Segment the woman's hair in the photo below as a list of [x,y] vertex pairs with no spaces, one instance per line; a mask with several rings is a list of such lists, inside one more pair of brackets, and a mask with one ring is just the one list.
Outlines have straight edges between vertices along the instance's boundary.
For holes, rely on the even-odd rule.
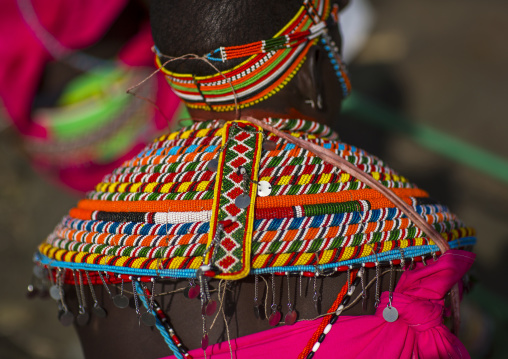
[[[151,0],[150,12],[152,32],[155,44],[162,54],[175,57],[191,53],[198,55],[204,55],[222,46],[231,46],[240,45],[271,38],[278,32],[292,19],[303,4],[303,0]],[[200,60],[173,61],[165,67],[171,70],[183,73],[192,73],[198,75],[205,75],[217,72],[211,66]],[[225,70],[233,67],[246,59],[237,59],[224,62],[213,62],[221,70]],[[163,57],[160,62],[164,63],[167,59]]]

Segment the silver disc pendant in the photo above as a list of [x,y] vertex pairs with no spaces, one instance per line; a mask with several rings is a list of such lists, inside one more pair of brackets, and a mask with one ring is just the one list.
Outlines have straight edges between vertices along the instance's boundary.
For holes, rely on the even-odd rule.
[[129,304],[129,300],[126,296],[119,294],[113,297],[113,301],[115,306],[121,309],[126,308]]
[[268,140],[264,140],[262,144],[263,151],[264,150],[268,151],[272,151],[276,149],[276,143],[274,141]]
[[211,159],[207,164],[207,169],[213,172],[216,172],[218,168],[218,160],[216,159]]
[[249,196],[245,194],[240,194],[235,200],[235,205],[239,208],[247,208],[250,204],[251,199],[250,198]]
[[49,290],[51,298],[57,301],[61,299],[60,292],[60,290],[58,286],[56,285],[52,285]]
[[152,313],[146,312],[141,315],[141,322],[145,325],[149,327],[153,326],[156,324],[156,320],[155,316]]
[[42,279],[44,275],[44,268],[41,267],[37,265],[35,265],[33,269],[33,273],[37,278]]
[[80,326],[84,326],[87,324],[88,324],[90,317],[89,313],[85,312],[77,315],[76,319],[76,323]]
[[265,181],[259,181],[258,183],[257,192],[258,196],[263,197],[270,195],[272,188],[271,184],[269,182]]
[[73,324],[74,320],[74,315],[69,311],[61,311],[59,314],[59,320],[61,323],[61,324],[65,326],[69,326]]
[[388,322],[395,322],[398,318],[398,312],[396,308],[392,306],[387,306],[383,311],[383,318]]
[[107,313],[105,309],[101,307],[97,304],[95,304],[92,310],[95,316],[102,318],[105,318],[107,315]]

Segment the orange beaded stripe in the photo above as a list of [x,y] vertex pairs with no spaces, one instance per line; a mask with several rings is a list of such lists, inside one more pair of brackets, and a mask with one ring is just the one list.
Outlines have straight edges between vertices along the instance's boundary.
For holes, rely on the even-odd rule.
[[[83,219],[91,219],[91,212],[96,211],[119,212],[166,212],[170,211],[187,212],[191,212],[207,210],[211,210],[212,206],[213,200],[203,200],[181,201],[177,200],[155,201],[112,201],[84,199],[79,201],[77,208],[71,209],[70,214],[73,217]],[[288,207],[293,206],[311,204],[338,203],[356,200],[368,200],[371,204],[372,209],[388,207],[394,207],[394,205],[377,191],[373,189],[360,189],[358,190],[351,190],[334,193],[320,194],[315,194],[293,195],[274,197],[261,197],[257,199],[256,208]],[[411,204],[409,197],[428,197],[428,193],[423,190],[416,188],[394,188],[393,191],[400,197],[404,198],[407,203]]]

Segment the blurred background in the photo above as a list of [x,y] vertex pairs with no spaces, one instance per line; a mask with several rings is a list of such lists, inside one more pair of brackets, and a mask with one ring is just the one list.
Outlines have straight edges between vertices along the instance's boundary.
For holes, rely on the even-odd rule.
[[[353,21],[346,30],[346,43],[352,39],[346,54],[349,58],[354,94],[344,105],[343,114],[335,126],[343,141],[359,146],[382,158],[392,167],[429,192],[431,196],[446,204],[466,223],[476,228],[479,242],[475,248],[477,260],[472,274],[476,284],[462,303],[463,326],[461,338],[474,358],[508,358],[508,347],[503,343],[508,333],[508,288],[506,281],[505,257],[508,253],[508,147],[505,140],[508,133],[506,90],[508,79],[508,47],[504,38],[508,30],[508,2],[501,0],[474,1],[470,0],[415,1],[393,0],[373,0],[369,2],[362,2],[343,16],[344,21]],[[0,274],[0,358],[29,358],[82,358],[78,340],[72,329],[63,327],[57,319],[57,308],[52,299],[27,299],[25,293],[32,274],[32,252],[81,195],[57,185],[54,178],[33,169],[21,137],[0,110]],[[123,16],[139,17],[139,11],[135,8]]]

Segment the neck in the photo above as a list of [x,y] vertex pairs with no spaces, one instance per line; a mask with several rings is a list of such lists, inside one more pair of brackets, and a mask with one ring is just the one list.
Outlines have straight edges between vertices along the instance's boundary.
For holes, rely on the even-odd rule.
[[190,116],[197,121],[203,121],[216,119],[220,119],[228,121],[231,121],[239,119],[244,116],[250,116],[258,119],[267,118],[282,118],[303,119],[318,122],[330,126],[329,121],[323,116],[313,116],[305,113],[295,108],[291,107],[283,110],[261,108],[261,109],[256,108],[238,109],[238,111],[224,112],[207,111],[198,109],[188,109]]

